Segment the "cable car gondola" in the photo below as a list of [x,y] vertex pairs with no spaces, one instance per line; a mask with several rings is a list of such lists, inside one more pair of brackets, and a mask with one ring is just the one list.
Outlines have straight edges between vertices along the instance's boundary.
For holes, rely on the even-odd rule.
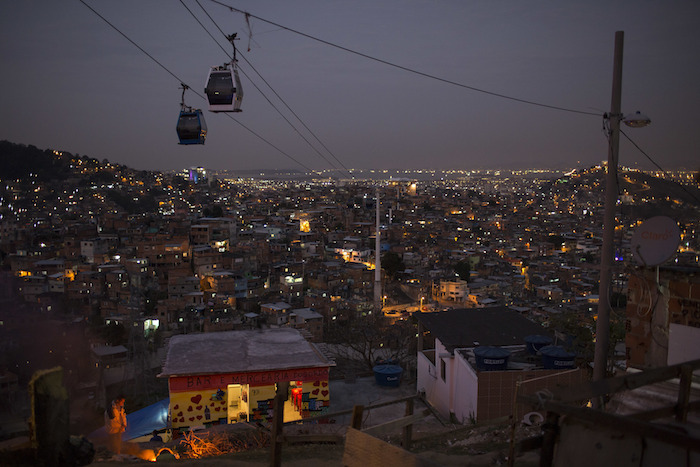
[[[238,73],[236,55],[236,49],[234,44],[234,51],[232,61],[221,66],[215,66],[211,68],[208,74],[205,90],[209,104],[209,110],[215,112],[240,112],[243,94],[243,91]],[[233,46],[236,34],[227,37]]]
[[185,145],[198,144],[204,145],[207,131],[206,123],[201,109],[194,109],[184,104],[184,94],[188,86],[182,83],[183,88],[181,106],[181,108],[176,128],[179,140],[179,144]]

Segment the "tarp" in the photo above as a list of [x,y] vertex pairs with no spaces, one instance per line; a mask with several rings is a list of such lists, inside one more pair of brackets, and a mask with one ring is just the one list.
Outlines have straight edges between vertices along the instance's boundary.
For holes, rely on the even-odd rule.
[[[169,403],[169,397],[156,403],[134,412],[127,414],[127,428],[125,432],[122,436],[122,440],[126,441],[152,434],[153,430],[162,430],[167,428]],[[88,439],[98,439],[108,437],[104,426],[88,435]]]

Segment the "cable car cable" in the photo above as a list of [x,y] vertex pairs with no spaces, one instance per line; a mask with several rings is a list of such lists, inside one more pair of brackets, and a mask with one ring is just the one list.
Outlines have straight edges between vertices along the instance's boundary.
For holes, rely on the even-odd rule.
[[[311,144],[311,143],[274,104],[247,74],[241,68],[241,71],[251,83],[278,113],[317,154],[330,164],[333,169],[338,170],[331,161],[330,161]],[[182,0],[180,2],[190,14],[224,52],[227,56],[229,58],[235,61],[237,59],[226,51],[203,24],[186,5]],[[211,17],[198,0],[197,3],[210,20],[224,37],[232,44],[235,56],[236,50],[235,45],[233,45],[233,38],[225,33],[218,25],[215,20]],[[247,59],[244,59],[270,88],[272,89]],[[284,102],[280,97],[280,101]],[[280,96],[275,93],[279,97]]]
[[413,69],[365,54],[304,33],[263,18],[254,15],[216,0],[209,0],[226,8],[231,11],[243,14],[250,18],[254,18],[280,28],[332,47],[345,51],[382,64],[438,81],[485,94],[526,104],[567,112],[601,117],[602,114],[556,106],[523,99],[510,96],[478,88],[453,81]]
[[[246,57],[241,55],[243,59],[268,87],[292,114],[316,140],[338,163],[345,171],[348,176],[353,177],[348,169],[335,155],[317,136],[296,113],[258,71]],[[293,124],[272,102],[247,74],[241,68],[241,71],[268,102],[311,148],[335,170],[340,173],[339,169],[318,150]],[[186,5],[182,0],[180,1],[190,14],[194,17],[197,22],[227,55],[230,58],[232,58],[229,53],[225,50],[202,23]],[[195,0],[205,14],[224,37],[228,37],[218,24],[198,0]]]
[[184,82],[179,78],[161,63],[141,47],[99,13],[90,6],[83,0],[79,1],[88,8],[121,35],[133,45],[157,64],[173,77],[181,83]]
[[[111,27],[126,39],[133,45],[157,64],[180,83],[183,84],[185,83],[171,71],[141,47],[118,28],[109,21],[90,6],[83,0],[78,0],[84,5]],[[310,168],[282,150],[260,135],[228,114],[227,115],[228,117],[252,134],[303,168],[312,173],[319,173],[319,172]],[[206,97],[193,90],[194,95],[195,94],[206,101]]]
[[[315,148],[292,123],[274,104],[247,74],[241,68],[241,71],[251,83],[288,124],[294,129],[305,142],[327,162],[330,164],[333,169],[338,170],[337,167]],[[231,60],[237,60],[229,54],[196,16],[189,7],[187,7],[183,0],[180,0],[180,2],[190,14],[212,39],[224,52]],[[236,52],[236,49],[232,42],[233,38],[229,36],[220,28],[215,20],[211,17],[198,0],[196,2],[224,37],[233,45],[234,53],[234,56]],[[282,102],[285,103],[281,98],[262,77],[247,59],[243,58],[263,80],[273,91]],[[314,133],[309,130],[313,134]]]
[[[304,127],[316,140],[340,165],[350,177],[352,176],[349,170],[335,155],[316,135],[294,111],[256,69],[245,56],[242,56],[243,59],[272,91],[275,95]],[[318,154],[332,166],[335,165],[330,161],[314,147],[311,146]],[[299,133],[302,138],[306,139]],[[246,76],[250,80],[247,74]]]
[[250,78],[242,69],[241,71],[251,83],[261,94],[268,102],[279,114],[292,128],[318,155],[331,165],[332,168],[337,171],[340,172],[338,168],[315,147],[313,145],[293,124],[274,104]]
[[[210,37],[221,49],[231,60],[233,58],[230,54],[218,41],[209,31],[191,10],[186,5],[183,0],[180,0],[180,2],[183,6],[197,22],[205,31]],[[219,30],[224,37],[228,37],[218,26],[208,14],[206,11],[205,11],[211,20]],[[204,9],[203,8],[200,4],[200,8]],[[198,5],[200,3],[197,1]]]

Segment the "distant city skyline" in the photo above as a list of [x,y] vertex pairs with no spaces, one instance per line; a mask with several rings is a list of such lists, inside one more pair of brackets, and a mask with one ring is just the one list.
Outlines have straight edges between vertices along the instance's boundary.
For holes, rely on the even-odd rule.
[[[3,113],[0,122],[0,139],[71,152],[147,170],[176,170],[197,165],[212,170],[330,170],[347,176],[347,170],[576,168],[597,165],[608,156],[602,116],[610,107],[614,31],[625,31],[622,108],[625,114],[640,110],[653,120],[649,128],[624,131],[647,155],[621,137],[620,165],[652,170],[648,156],[666,170],[699,170],[700,140],[694,127],[700,96],[700,65],[696,59],[700,36],[694,23],[700,15],[700,3],[687,0],[665,3],[615,2],[489,2],[367,1],[351,2],[305,0],[291,4],[277,0],[263,3],[248,1],[118,2],[84,1],[126,36],[122,36],[80,1],[63,3],[40,1],[3,4],[0,18]],[[220,32],[239,34],[237,43],[244,95],[241,114],[209,113],[201,97],[208,68],[225,62],[231,49]],[[209,128],[204,146],[179,146],[175,130],[181,94],[180,80],[192,88],[185,95],[186,104],[202,108]],[[221,3],[254,15],[250,18],[224,7]],[[276,94],[303,120],[301,124]],[[377,60],[425,74],[417,74]]]

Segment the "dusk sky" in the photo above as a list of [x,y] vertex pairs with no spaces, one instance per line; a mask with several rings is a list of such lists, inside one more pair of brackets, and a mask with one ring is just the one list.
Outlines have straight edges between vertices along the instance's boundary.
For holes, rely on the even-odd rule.
[[[76,153],[144,169],[170,170],[196,166],[218,169],[397,169],[566,168],[590,166],[608,158],[601,114],[610,110],[615,30],[625,31],[622,97],[623,114],[640,110],[652,119],[651,127],[623,130],[664,169],[700,169],[700,61],[700,1],[662,1],[376,0],[219,1],[268,21],[369,56],[470,87],[525,100],[578,111],[570,112],[527,104],[460,87],[383,64],[250,17],[250,34],[244,16],[209,0],[85,0],[93,8],[170,71],[163,69],[78,0],[6,0],[0,4],[1,104],[0,139]],[[180,146],[175,130],[181,96],[180,79],[193,89],[186,94],[186,104],[205,110],[204,89],[208,68],[228,61],[227,56],[182,4],[193,12],[228,53],[232,48],[199,6],[203,6],[225,33],[238,33],[239,64],[244,94],[241,114],[215,114],[204,110],[209,132],[205,146]],[[653,169],[647,158],[621,137],[620,165]],[[329,154],[275,96],[276,92],[333,154]],[[317,154],[267,101],[276,106],[328,161]]]

